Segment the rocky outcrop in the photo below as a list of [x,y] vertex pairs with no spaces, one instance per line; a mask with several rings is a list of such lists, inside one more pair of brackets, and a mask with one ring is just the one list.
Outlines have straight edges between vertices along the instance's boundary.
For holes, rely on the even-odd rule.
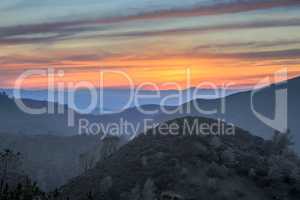
[[104,139],[103,139],[101,143],[97,145],[93,148],[87,152],[80,155],[79,161],[80,165],[80,168],[82,172],[85,172],[95,167],[97,163],[102,161],[109,157],[110,156],[115,152],[117,151],[120,146],[120,139],[117,137],[108,137]]

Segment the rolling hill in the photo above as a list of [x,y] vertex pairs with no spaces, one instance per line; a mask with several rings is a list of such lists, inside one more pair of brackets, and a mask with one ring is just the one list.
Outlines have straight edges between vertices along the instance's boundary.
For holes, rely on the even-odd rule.
[[[274,129],[263,122],[259,120],[251,108],[251,95],[252,91],[247,91],[227,96],[224,98],[208,100],[198,99],[191,101],[178,107],[174,106],[144,105],[139,108],[148,111],[158,111],[153,114],[144,114],[137,108],[132,108],[128,109],[123,112],[116,114],[98,116],[91,119],[91,122],[100,122],[105,125],[112,123],[120,123],[120,118],[126,119],[129,123],[133,124],[137,127],[140,125],[136,132],[131,134],[136,134],[145,131],[144,122],[145,119],[151,119],[153,124],[155,124],[164,121],[187,116],[199,116],[220,119],[254,133],[259,136],[266,138],[270,138],[274,134]],[[297,152],[300,153],[300,136],[298,133],[300,130],[299,126],[300,116],[300,92],[300,78],[295,78],[277,85],[273,85],[262,88],[253,96],[253,107],[259,113],[272,119],[274,117],[274,113],[276,101],[275,96],[275,91],[279,88],[287,88],[287,126],[294,138],[295,143],[294,147]],[[213,114],[204,114],[199,111],[198,107],[205,111],[217,109],[217,112]],[[225,102],[225,112],[223,113],[221,108],[222,102]],[[172,113],[171,114],[163,112],[162,107]]]
[[[77,133],[76,127],[68,127],[67,120],[67,113],[68,109],[66,106],[55,104],[54,105],[56,111],[59,107],[62,107],[64,111],[64,114],[48,114],[44,114],[34,115],[25,113],[18,108],[14,101],[14,100],[3,94],[0,94],[0,132],[13,133],[32,135],[48,134],[61,135],[76,135]],[[49,104],[44,101],[37,101],[33,100],[25,99],[24,104],[31,108],[41,108],[45,107]]]
[[[2,123],[0,125],[0,130],[6,132],[14,132],[28,134],[45,134],[68,135],[74,135],[79,133],[78,124],[78,119],[86,119],[91,123],[95,122],[103,125],[103,127],[108,127],[111,123],[120,124],[122,119],[135,126],[137,129],[128,134],[136,135],[145,130],[144,123],[145,119],[149,119],[154,124],[164,121],[187,116],[199,116],[225,120],[226,122],[235,124],[235,125],[252,132],[262,137],[269,138],[273,135],[274,129],[258,119],[254,112],[251,109],[251,91],[230,95],[224,98],[207,100],[201,99],[194,100],[180,106],[164,106],[169,111],[173,111],[172,114],[163,112],[161,106],[157,105],[144,105],[139,107],[147,111],[153,111],[157,110],[157,112],[152,114],[147,114],[143,113],[136,107],[130,108],[120,113],[101,115],[81,115],[75,112],[75,127],[67,127],[67,115],[63,114],[27,115],[18,110],[12,101],[0,95],[0,119]],[[288,128],[294,136],[295,148],[300,153],[300,139],[298,122],[300,121],[300,95],[299,91],[300,83],[300,78],[295,78],[278,85],[272,85],[261,89],[254,95],[253,102],[253,106],[256,111],[270,118],[274,117],[275,99],[275,91],[279,88],[288,88],[287,109],[287,114]],[[212,110],[216,108],[217,112],[213,114],[204,114],[198,111],[197,106],[204,110]],[[27,100],[30,105],[38,106],[45,105],[46,102]],[[225,102],[225,112],[223,113],[221,108],[222,102]],[[127,139],[131,136],[125,135]]]
[[[191,101],[178,107],[174,106],[167,106],[163,107],[158,105],[149,105],[141,106],[140,108],[147,111],[158,111],[153,114],[144,114],[137,108],[130,108],[119,114],[103,115],[92,119],[91,121],[100,122],[104,124],[115,123],[120,123],[120,118],[126,119],[130,123],[134,124],[136,127],[140,126],[134,134],[136,134],[145,131],[144,122],[145,119],[151,119],[153,124],[156,124],[164,121],[187,116],[200,116],[223,120],[228,123],[232,123],[237,126],[249,131],[259,136],[266,138],[270,138],[274,134],[274,129],[266,124],[257,117],[251,108],[251,97],[252,91],[247,91],[227,96],[224,98],[208,100],[198,99]],[[299,124],[300,118],[300,92],[300,78],[295,78],[281,84],[268,86],[258,90],[253,97],[253,106],[256,112],[257,112],[272,119],[274,116],[275,105],[276,105],[275,91],[279,88],[287,88],[287,126],[294,138],[295,143],[294,147],[299,154],[300,152],[300,136],[298,133],[300,130]],[[216,109],[217,112],[213,114],[206,114],[199,112],[199,108],[206,111]],[[225,113],[222,112],[222,102],[225,102]],[[165,109],[172,113],[167,113],[163,112],[162,108]]]

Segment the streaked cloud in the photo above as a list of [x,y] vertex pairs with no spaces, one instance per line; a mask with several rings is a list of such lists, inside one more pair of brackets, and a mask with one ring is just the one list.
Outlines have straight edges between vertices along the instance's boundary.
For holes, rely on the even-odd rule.
[[[0,5],[0,81],[0,86],[12,84],[15,77],[26,69],[51,67],[68,70],[68,80],[84,78],[97,78],[94,74],[97,69],[118,69],[126,71],[138,82],[154,80],[160,83],[170,80],[184,83],[184,78],[181,74],[185,67],[190,66],[194,71],[193,84],[200,80],[237,80],[241,86],[251,84],[257,78],[270,74],[284,64],[291,70],[293,75],[300,74],[299,62],[300,54],[300,0],[294,0],[153,0],[117,0],[100,2],[96,0],[50,0],[40,1],[4,0]],[[112,81],[111,85],[127,85],[124,83],[118,83],[118,78]],[[40,78],[37,82],[45,86],[45,81]],[[243,68],[247,72],[242,72],[239,68]]]
[[208,32],[224,31],[233,30],[249,29],[258,28],[264,28],[285,27],[300,26],[300,18],[295,18],[297,19],[279,20],[271,20],[265,21],[251,22],[240,24],[225,24],[212,26],[200,27],[183,28],[152,31],[137,31],[121,33],[102,35],[98,35],[99,37],[101,36],[114,37],[143,37],[156,36],[173,35],[188,34]]
[[[72,27],[76,22],[65,23],[49,24],[26,26],[27,27],[20,26],[12,27],[0,28],[0,44],[8,44],[10,45],[26,43],[30,43],[53,42],[70,39],[69,37],[76,35],[82,32],[97,31],[93,37],[98,38],[105,37],[103,38],[124,37],[132,37],[136,38],[141,37],[150,37],[167,36],[187,34],[197,34],[214,32],[235,30],[267,28],[286,27],[300,27],[300,18],[291,18],[293,19],[275,20],[256,21],[252,21],[245,23],[237,23],[216,25],[195,27],[176,28],[172,29],[139,31],[134,31],[124,32],[120,31],[116,33],[101,33],[104,31],[111,30],[108,28],[101,28],[92,26],[83,28],[77,27]],[[41,35],[37,37],[33,34],[41,34],[41,33],[46,35]],[[80,36],[77,37],[80,39]]]

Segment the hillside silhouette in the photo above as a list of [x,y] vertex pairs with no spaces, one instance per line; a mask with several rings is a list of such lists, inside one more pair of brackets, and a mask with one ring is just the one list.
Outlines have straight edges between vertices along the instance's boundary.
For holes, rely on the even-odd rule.
[[195,119],[203,123],[212,124],[217,122],[210,119],[189,117],[170,121],[168,124],[177,123],[181,134],[177,135],[167,135],[155,134],[159,127],[148,131],[124,146],[111,156],[98,164],[95,168],[72,180],[60,189],[61,198],[80,199],[99,199],[112,200],[123,199],[127,200],[138,199],[144,199],[173,198],[194,200],[205,199],[289,199],[299,199],[300,189],[299,158],[289,150],[288,145],[278,146],[276,140],[270,141],[252,135],[248,132],[236,127],[236,134],[229,136],[198,135],[194,132],[190,135],[184,135],[183,128],[186,121],[192,125]]

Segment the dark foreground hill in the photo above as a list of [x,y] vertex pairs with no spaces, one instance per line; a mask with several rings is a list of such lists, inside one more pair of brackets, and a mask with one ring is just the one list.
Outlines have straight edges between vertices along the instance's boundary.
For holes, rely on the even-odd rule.
[[[110,157],[100,163],[93,169],[71,181],[60,189],[62,199],[81,200],[87,199],[124,200],[182,199],[196,200],[205,199],[209,200],[228,199],[244,199],[249,200],[258,199],[300,199],[300,174],[299,159],[288,148],[288,141],[286,135],[277,134],[273,141],[266,141],[259,137],[254,136],[239,128],[234,128],[236,135],[229,135],[215,136],[216,127],[207,132],[199,132],[200,126],[186,133],[186,129],[195,123],[214,126],[218,121],[202,118],[189,118],[176,119],[167,123],[168,128],[164,127],[161,133],[162,125],[141,135],[120,149]],[[224,128],[233,130],[230,126],[222,123]]]

